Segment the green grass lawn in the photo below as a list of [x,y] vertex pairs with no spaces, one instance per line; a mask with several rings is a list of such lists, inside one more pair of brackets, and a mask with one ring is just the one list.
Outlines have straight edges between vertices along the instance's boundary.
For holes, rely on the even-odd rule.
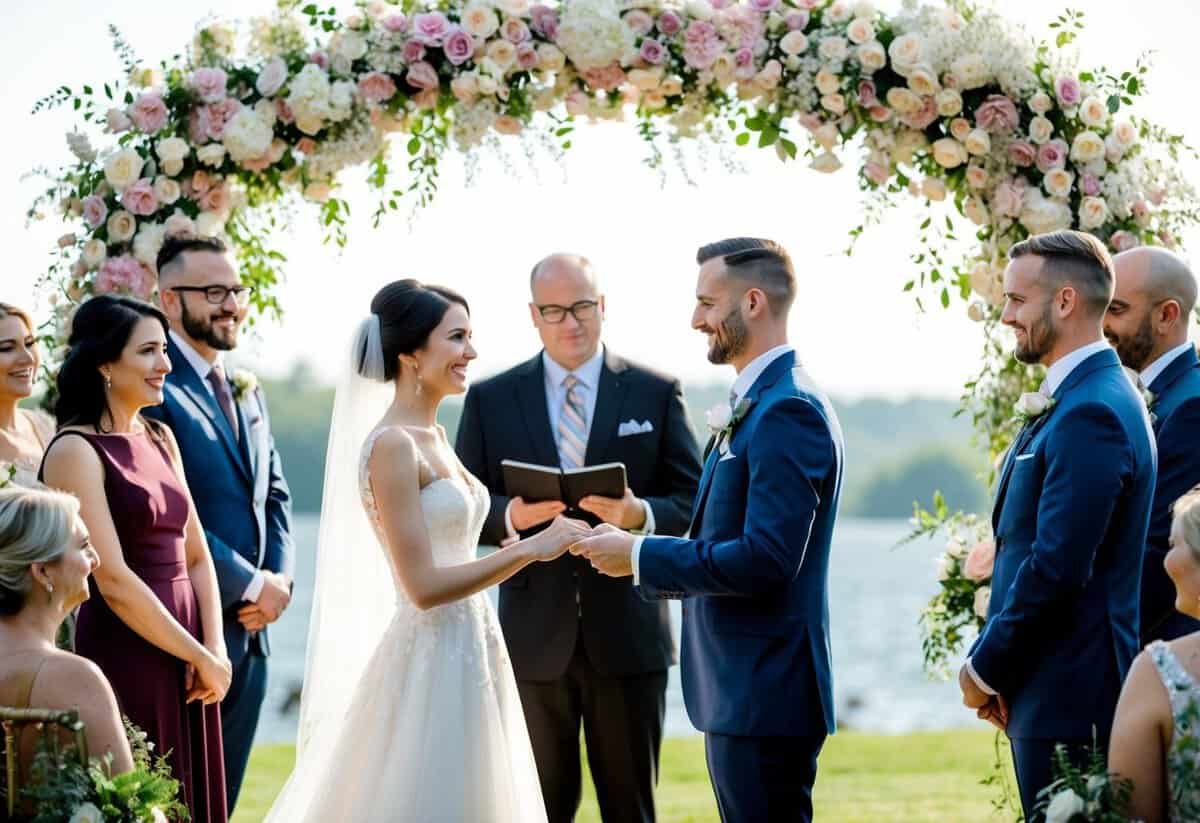
[[[863,823],[885,821],[900,823],[936,823],[1015,819],[1014,813],[994,818],[992,801],[1001,795],[997,786],[980,786],[980,780],[993,772],[994,735],[988,731],[971,730],[891,736],[844,732],[830,739],[822,753],[815,795],[816,819],[824,823]],[[659,819],[668,823],[717,823],[718,818],[705,767],[702,738],[671,738],[664,742],[657,798]],[[256,823],[261,820],[292,765],[294,754],[291,745],[259,746],[253,752],[234,823]],[[577,820],[581,823],[599,823],[600,819],[590,781],[586,779],[583,804]],[[1013,782],[1004,746],[1008,781]]]

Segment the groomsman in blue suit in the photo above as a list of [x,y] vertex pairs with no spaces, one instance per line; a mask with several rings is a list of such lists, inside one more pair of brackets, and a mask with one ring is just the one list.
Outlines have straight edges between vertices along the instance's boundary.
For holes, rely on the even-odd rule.
[[233,669],[233,682],[221,706],[228,809],[233,814],[265,696],[269,647],[267,626],[279,618],[290,602],[294,562],[290,495],[271,433],[264,394],[250,377],[227,374],[222,353],[236,348],[239,329],[247,314],[252,289],[242,284],[219,239],[167,238],[157,258],[161,306],[171,322],[168,349],[173,369],[166,382],[164,404],[146,412],[171,427],[179,444],[187,480],[214,560],[224,614],[224,638]]
[[1200,622],[1175,609],[1176,590],[1162,565],[1169,547],[1172,506],[1177,499],[1200,482],[1200,359],[1193,344],[1188,339],[1188,327],[1197,298],[1197,283],[1189,267],[1174,253],[1158,247],[1141,247],[1114,256],[1116,289],[1105,320],[1105,333],[1125,366],[1138,372],[1143,386],[1147,390],[1158,453],[1158,476],[1143,562],[1140,616],[1142,646],[1156,639],[1169,640],[1200,630]]
[[840,427],[829,400],[810,380],[787,341],[787,317],[796,292],[795,274],[785,249],[771,241],[739,237],[702,247],[693,326],[708,336],[710,362],[735,366],[737,373],[728,407],[710,413],[713,428],[688,537],[636,537],[603,524],[571,551],[587,556],[598,570],[615,576],[632,575],[644,598],[684,598],[681,671],[685,704],[694,725],[704,732],[708,767],[723,823],[810,821],[818,753],[835,728],[827,584],[830,549],[842,477],[843,445]]
[[1017,405],[1027,418],[1001,468],[993,514],[996,554],[988,619],[958,677],[966,705],[1008,732],[1025,818],[1030,819],[1039,792],[1051,782],[1053,746],[1062,742],[1077,759],[1094,741],[1106,752],[1120,687],[1138,648],[1138,619],[1141,567],[1156,477],[1156,453],[1146,404],[1102,334],[1102,323],[1113,293],[1113,265],[1103,245],[1091,235],[1064,230],[1030,238],[1012,247],[1004,281],[1005,305],[1001,320],[1016,332],[1016,359],[1048,367],[1042,390]]

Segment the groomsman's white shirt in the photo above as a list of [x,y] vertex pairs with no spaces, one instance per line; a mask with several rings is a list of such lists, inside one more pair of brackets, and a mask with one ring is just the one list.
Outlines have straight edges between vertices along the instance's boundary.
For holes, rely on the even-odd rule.
[[[209,394],[215,399],[215,394],[208,378],[215,365],[220,363],[224,372],[224,365],[222,353],[218,351],[216,355],[216,359],[212,364],[193,348],[188,340],[173,330],[168,333],[185,358],[198,375]],[[262,570],[257,570],[244,592],[242,600],[256,603],[266,582]]]
[[1148,389],[1151,383],[1178,357],[1192,348],[1193,344],[1188,341],[1168,351],[1144,368],[1139,374],[1143,387]]
[[[1093,355],[1111,347],[1106,340],[1100,340],[1083,346],[1062,357],[1047,369],[1044,385],[1044,390],[1047,395],[1052,396],[1077,366]],[[997,692],[985,683],[975,670],[971,658],[966,659],[966,667],[969,674],[976,684],[985,694],[996,696]]]
[[[794,347],[789,344],[784,344],[775,347],[758,356],[739,373],[732,386],[730,399],[732,409],[736,407],[746,393],[771,363],[781,356],[794,351]],[[640,536],[634,542],[631,553],[631,563],[633,574],[633,582],[635,586],[640,585],[639,563],[640,551],[644,536]]]
[[[589,440],[598,394],[599,382],[604,362],[605,350],[602,345],[591,358],[573,371],[568,370],[551,358],[544,350],[542,356],[545,378],[545,393],[551,431],[555,438],[556,446],[559,421],[567,392],[565,381],[568,375],[573,374],[577,380],[576,391],[581,394],[586,414],[586,434]],[[646,521],[642,531],[646,534],[654,533],[654,516],[649,504],[642,500]],[[511,521],[511,500],[505,511],[505,525],[507,534],[510,538],[518,535]]]

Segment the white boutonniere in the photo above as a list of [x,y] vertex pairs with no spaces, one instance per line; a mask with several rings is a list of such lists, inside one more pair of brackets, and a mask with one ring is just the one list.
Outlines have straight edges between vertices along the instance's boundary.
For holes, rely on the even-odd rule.
[[727,404],[723,403],[713,407],[706,414],[707,424],[713,436],[716,440],[716,447],[722,456],[726,455],[730,448],[729,444],[736,427],[746,415],[753,401],[744,397],[733,409]]
[[1056,401],[1052,397],[1041,392],[1028,392],[1021,395],[1014,408],[1016,416],[1022,423],[1027,423],[1042,415],[1054,406]]
[[245,369],[236,369],[232,372],[231,381],[233,389],[233,394],[235,401],[240,401],[247,395],[255,391],[258,387],[258,379],[253,373]]

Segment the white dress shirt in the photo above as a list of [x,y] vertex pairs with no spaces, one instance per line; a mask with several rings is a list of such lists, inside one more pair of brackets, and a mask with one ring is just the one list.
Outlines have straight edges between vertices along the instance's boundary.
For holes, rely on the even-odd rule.
[[[739,373],[733,384],[731,391],[732,408],[736,408],[737,405],[770,364],[783,355],[794,351],[794,347],[789,344],[782,344],[771,349],[758,356]],[[639,566],[640,554],[644,536],[639,536],[634,542],[631,552],[631,563],[634,586],[640,585],[640,570]]]
[[[594,355],[574,370],[568,370],[543,351],[542,358],[545,379],[544,386],[551,433],[556,437],[560,418],[567,394],[566,379],[573,374],[576,380],[575,389],[583,404],[585,412],[586,434],[589,440],[598,396],[599,384],[606,352],[601,346]],[[654,530],[654,516],[649,504],[642,500],[646,519],[642,532],[651,535]],[[516,537],[518,533],[511,522],[511,500],[505,511],[505,524],[508,538]]]
[[[189,364],[200,378],[201,382],[209,393],[215,400],[215,393],[208,379],[209,375],[216,365],[220,364],[224,371],[223,355],[218,351],[214,360],[210,362],[193,347],[188,340],[172,329],[169,335]],[[243,594],[243,601],[257,602],[265,583],[265,576],[260,568],[255,573]]]
[[[1106,340],[1099,340],[1076,349],[1059,359],[1047,369],[1044,385],[1044,391],[1052,396],[1078,365],[1096,353],[1111,348]],[[997,692],[985,683],[975,670],[971,658],[968,657],[965,664],[970,677],[985,694],[996,696]]]
[[1178,357],[1191,349],[1193,345],[1189,340],[1178,346],[1169,350],[1143,369],[1139,375],[1144,387],[1148,389],[1150,385]]

